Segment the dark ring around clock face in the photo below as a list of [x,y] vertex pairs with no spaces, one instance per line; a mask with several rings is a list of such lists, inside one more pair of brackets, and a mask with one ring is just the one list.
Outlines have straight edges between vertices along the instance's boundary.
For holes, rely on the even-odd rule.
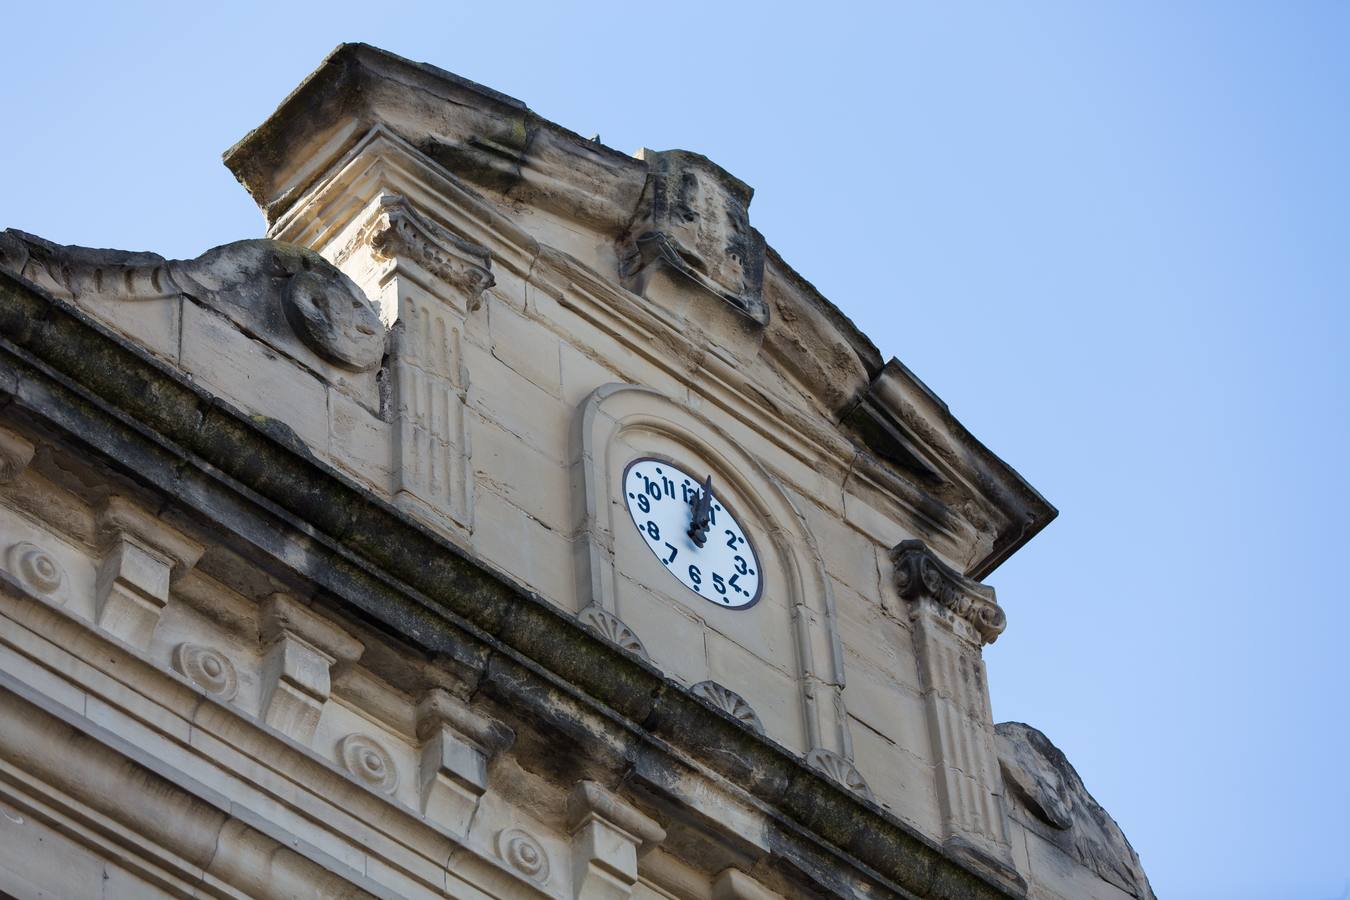
[[631,460],[624,469],[621,485],[624,504],[645,544],[666,570],[689,590],[719,608],[744,611],[757,603],[763,594],[764,577],[757,551],[736,514],[720,497],[715,478],[712,490],[712,521],[704,547],[698,547],[688,533],[694,502],[705,480],[665,457],[649,456]]

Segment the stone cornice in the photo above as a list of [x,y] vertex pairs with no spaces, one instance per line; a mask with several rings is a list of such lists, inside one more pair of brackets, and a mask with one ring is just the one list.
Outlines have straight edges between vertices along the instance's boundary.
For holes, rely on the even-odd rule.
[[981,643],[993,643],[1006,627],[1006,616],[996,601],[993,589],[964,577],[945,564],[920,541],[908,539],[892,549],[895,583],[901,597],[913,603],[931,602],[950,612],[969,625]]
[[[568,731],[572,739],[595,742],[597,758],[622,749],[614,769],[669,791],[691,772],[709,770],[767,809],[777,853],[791,849],[797,867],[842,893],[866,881],[903,896],[962,898],[1008,896],[1011,890],[962,864],[894,817],[841,788],[787,751],[707,709],[701,701],[643,661],[589,635],[572,617],[493,573],[445,540],[320,462],[281,424],[245,416],[67,304],[0,273],[0,407],[80,445],[119,472],[161,491],[191,515],[214,521],[278,564],[297,566],[339,605],[378,622],[425,650],[480,663],[483,690],[509,704],[544,709],[553,722],[569,707],[592,724]],[[708,745],[726,751],[707,755]]]
[[[876,456],[910,476],[951,508],[963,508],[963,513],[987,540],[960,566],[966,576],[979,580],[986,576],[1056,517],[1057,511],[1020,474],[976,439],[937,396],[899,360],[892,359],[879,372],[854,407],[843,415],[840,423],[850,429]],[[888,472],[878,471],[881,480],[895,480]],[[975,508],[962,500],[973,499]]]

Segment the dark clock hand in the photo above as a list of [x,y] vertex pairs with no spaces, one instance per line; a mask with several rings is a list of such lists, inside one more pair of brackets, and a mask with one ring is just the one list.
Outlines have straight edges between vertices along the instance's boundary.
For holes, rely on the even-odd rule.
[[693,505],[690,525],[687,534],[696,545],[701,548],[705,545],[710,524],[712,500],[711,491],[712,477],[710,473],[703,484],[701,493],[696,497]]

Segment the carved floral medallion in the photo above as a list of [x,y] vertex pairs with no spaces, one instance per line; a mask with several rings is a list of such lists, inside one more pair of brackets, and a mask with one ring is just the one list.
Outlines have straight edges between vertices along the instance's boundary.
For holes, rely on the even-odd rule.
[[174,667],[194,684],[221,701],[231,701],[237,692],[238,680],[234,665],[224,654],[212,648],[192,643],[182,643],[175,648],[173,659]]
[[391,756],[380,743],[365,735],[352,733],[338,742],[337,755],[342,766],[357,780],[374,791],[387,795],[393,794],[398,785],[398,773]]

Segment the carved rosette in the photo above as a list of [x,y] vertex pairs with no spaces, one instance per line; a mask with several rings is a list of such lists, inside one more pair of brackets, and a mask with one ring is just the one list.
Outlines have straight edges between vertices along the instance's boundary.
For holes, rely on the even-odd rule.
[[550,865],[548,857],[540,842],[523,829],[514,827],[501,830],[497,837],[497,852],[501,859],[513,870],[539,885],[547,884],[550,873]]
[[702,699],[736,719],[759,734],[764,734],[765,730],[759,718],[748,702],[738,694],[713,681],[704,681],[692,686],[691,691],[694,695]]
[[873,794],[862,776],[852,762],[838,754],[823,748],[817,748],[809,752],[805,760],[808,764],[847,789],[860,795],[870,801],[874,800]]
[[215,649],[192,643],[181,643],[174,649],[173,666],[194,684],[223,702],[233,699],[237,692],[238,680],[235,667],[225,655]]
[[587,606],[577,617],[583,626],[623,649],[639,656],[645,660],[650,661],[650,657],[643,644],[634,631],[613,614],[595,605]]
[[352,733],[338,742],[337,749],[338,758],[344,769],[358,781],[376,792],[387,795],[393,794],[398,785],[398,774],[391,756],[380,743],[365,735]]
[[27,587],[38,593],[48,595],[56,594],[66,581],[64,571],[54,558],[41,548],[31,542],[19,542],[10,547],[6,555],[6,567],[11,574]]
[[481,304],[481,294],[496,283],[490,270],[491,256],[489,249],[458,237],[414,212],[401,195],[387,194],[380,198],[378,210],[358,240],[367,242],[376,258],[386,260],[406,258],[464,294],[469,310],[476,310]]
[[934,602],[969,625],[981,643],[993,643],[1006,627],[1006,615],[996,602],[993,589],[960,575],[935,556],[920,540],[907,540],[896,546],[892,551],[895,573],[895,584],[901,597],[915,603],[927,600]]

